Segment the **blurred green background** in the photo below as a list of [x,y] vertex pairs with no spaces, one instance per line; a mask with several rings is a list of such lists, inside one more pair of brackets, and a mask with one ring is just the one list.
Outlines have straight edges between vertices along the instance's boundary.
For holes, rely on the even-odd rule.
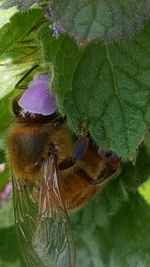
[[[111,181],[107,187],[82,210],[71,216],[72,227],[74,232],[77,251],[77,267],[150,267],[150,240],[149,236],[150,218],[150,178],[139,187],[139,178],[135,170],[133,183],[137,183],[138,191],[127,190],[125,183],[128,183],[130,188],[134,187],[131,180],[132,169],[135,168],[131,166],[124,167],[122,176],[114,181]],[[15,85],[24,72],[32,66],[32,62],[28,62],[16,65],[12,64],[12,58],[17,60],[18,54],[7,54],[0,57],[0,163],[6,162],[5,147],[5,137],[8,131],[9,126],[14,120],[11,109],[11,100],[18,91],[13,89]],[[23,266],[20,260],[20,255],[17,242],[14,224],[12,198],[12,193],[6,202],[0,209],[0,267],[19,267]],[[0,10],[0,27],[2,27],[16,11],[14,8],[9,10]],[[10,177],[10,171],[7,162],[4,172],[0,172],[0,191],[2,191],[6,183]],[[143,168],[147,168],[149,164],[149,159],[147,156],[147,163],[144,158]],[[140,157],[137,162],[140,166],[141,161]],[[143,196],[146,201],[143,200]]]

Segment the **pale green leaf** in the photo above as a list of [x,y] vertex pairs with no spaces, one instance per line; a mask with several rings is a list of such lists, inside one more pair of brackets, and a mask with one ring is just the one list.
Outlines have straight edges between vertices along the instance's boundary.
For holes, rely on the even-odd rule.
[[18,8],[18,9],[24,11],[22,10],[26,10],[35,3],[39,1],[36,0],[4,0],[1,6],[1,8],[7,9],[11,7],[15,7],[14,6]]
[[14,8],[12,8],[8,10],[4,10],[0,9],[0,29],[4,24],[8,23],[11,16],[14,15],[15,11],[16,13],[16,9]]
[[32,9],[23,13],[17,13],[13,16],[11,17],[10,22],[4,25],[0,30],[0,56],[5,53],[16,43],[20,40],[26,37],[35,26],[43,20],[43,11],[40,9]]

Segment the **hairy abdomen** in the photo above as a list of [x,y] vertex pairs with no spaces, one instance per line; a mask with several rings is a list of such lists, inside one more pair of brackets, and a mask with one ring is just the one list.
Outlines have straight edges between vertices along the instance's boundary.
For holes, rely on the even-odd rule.
[[7,150],[8,158],[10,162],[14,172],[15,172],[16,176],[19,176],[23,178],[25,177],[34,176],[39,170],[41,166],[41,162],[48,142],[49,137],[48,134],[48,129],[44,130],[44,128],[39,125],[27,126],[29,125],[16,125],[15,127],[11,129],[10,133],[7,138]]

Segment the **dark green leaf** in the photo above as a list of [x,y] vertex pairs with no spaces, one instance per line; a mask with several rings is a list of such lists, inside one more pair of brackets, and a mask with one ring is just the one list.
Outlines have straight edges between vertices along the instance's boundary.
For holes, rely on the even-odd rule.
[[5,162],[6,158],[5,159],[5,154],[4,149],[3,151],[0,147],[0,164],[4,162]]
[[101,202],[101,195],[100,195],[90,203],[82,210],[78,214],[74,215],[72,222],[74,225],[77,248],[77,261],[76,266],[81,267],[85,266],[90,267],[128,267],[126,266],[135,267],[149,267],[150,257],[150,241],[149,237],[150,217],[150,208],[144,200],[137,194],[129,194],[129,201],[125,202],[121,209],[117,214],[111,217],[104,211]]
[[0,229],[8,228],[12,226],[14,226],[14,220],[13,207],[12,194],[9,198],[8,202],[5,204],[3,205],[5,206],[0,207]]
[[54,0],[51,5],[51,1],[50,0],[51,13],[52,18],[55,22],[55,28],[61,28],[63,32],[66,32],[72,36],[76,39],[79,45],[82,45],[87,43],[94,39],[97,39],[110,41],[123,38],[126,39],[132,35],[144,25],[144,21],[149,17],[150,11],[150,2],[147,0],[128,0],[124,1],[114,0],[101,0],[97,1],[89,0],[64,0],[66,1],[58,0]]
[[93,43],[83,49],[79,49],[72,39],[64,36],[57,39],[50,35],[50,31],[48,26],[43,26],[39,32],[38,37],[41,41],[46,61],[51,65],[53,62],[54,70],[54,75],[53,88],[57,96],[59,109],[67,115],[69,126],[76,134],[80,133],[83,119],[87,116],[89,123],[89,130],[92,137],[97,144],[107,149],[111,149],[115,151],[126,160],[131,160],[136,157],[137,149],[144,137],[146,131],[150,124],[150,85],[149,81],[150,67],[150,52],[149,48],[150,36],[150,24],[147,24],[144,29],[131,40],[123,42],[111,44]]
[[1,139],[3,135],[4,135],[6,130],[9,126],[11,121],[12,121],[12,116],[10,103],[10,99],[11,99],[13,94],[12,93],[5,96],[5,97],[0,100],[1,101],[0,110],[0,138]]
[[0,242],[0,266],[3,267],[23,267],[20,260],[19,251],[16,235],[15,227],[13,225],[12,227],[0,229],[0,237],[1,235]]

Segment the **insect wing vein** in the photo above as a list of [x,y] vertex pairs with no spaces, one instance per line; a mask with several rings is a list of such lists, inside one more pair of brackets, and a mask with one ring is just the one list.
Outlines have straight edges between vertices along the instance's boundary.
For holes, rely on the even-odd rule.
[[12,179],[13,189],[14,211],[16,227],[17,235],[20,248],[22,255],[27,267],[44,267],[44,266],[38,256],[32,245],[32,238],[34,234],[36,227],[36,221],[38,208],[36,203],[33,200],[31,196],[32,188],[30,185],[24,183],[21,177],[16,177],[13,173]]
[[36,251],[39,257],[46,267],[74,267],[74,245],[73,240],[72,233],[67,212],[65,207],[61,193],[61,188],[57,173],[56,162],[55,158],[51,155],[48,160],[44,163],[43,170],[43,177],[42,177],[39,201],[38,222],[34,239],[33,243]]

